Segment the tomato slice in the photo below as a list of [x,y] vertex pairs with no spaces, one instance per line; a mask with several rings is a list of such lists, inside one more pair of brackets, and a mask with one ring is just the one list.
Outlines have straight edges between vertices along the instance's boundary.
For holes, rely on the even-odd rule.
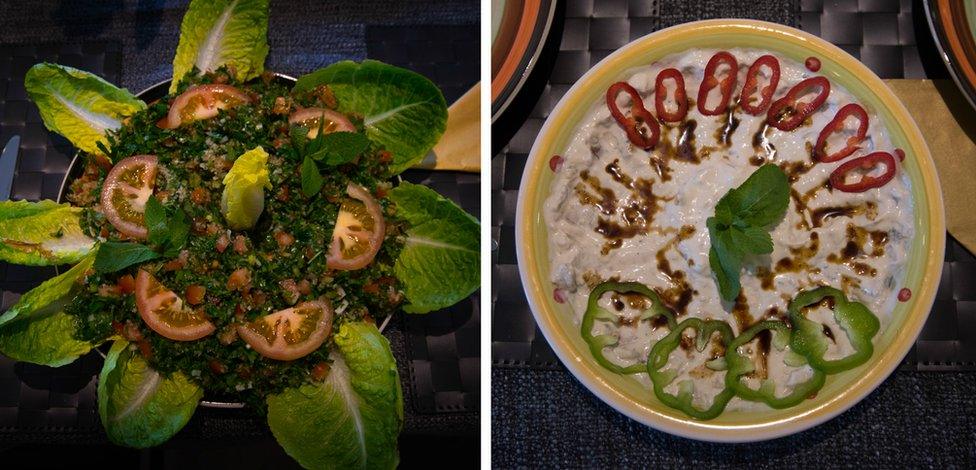
[[235,87],[221,84],[196,85],[188,89],[174,100],[170,107],[167,117],[158,124],[161,128],[174,129],[185,123],[197,120],[209,119],[218,115],[219,110],[228,109],[251,101],[250,97]]
[[380,207],[373,197],[363,187],[350,183],[347,187],[347,193],[350,198],[342,202],[333,233],[326,266],[331,269],[344,270],[355,270],[365,267],[372,261],[379,250],[385,235],[385,221]]
[[176,294],[158,282],[154,276],[144,270],[140,269],[137,274],[135,284],[136,305],[139,313],[144,322],[155,332],[169,339],[177,341],[191,341],[207,336],[214,331],[215,327],[202,310],[195,310],[186,305]]
[[307,138],[313,139],[318,135],[320,127],[325,134],[336,132],[356,132],[355,126],[342,114],[332,110],[324,108],[304,108],[296,111],[289,116],[289,124],[302,126],[308,130]]
[[143,239],[147,238],[147,229],[144,222],[144,216],[145,204],[153,192],[157,166],[157,158],[153,155],[136,155],[121,160],[109,171],[104,182],[100,198],[100,203],[103,213],[111,224],[122,233],[132,238]]
[[304,303],[266,315],[246,324],[237,326],[238,335],[256,351],[267,358],[288,361],[300,358],[319,348],[331,332],[333,311],[328,301],[318,300]]

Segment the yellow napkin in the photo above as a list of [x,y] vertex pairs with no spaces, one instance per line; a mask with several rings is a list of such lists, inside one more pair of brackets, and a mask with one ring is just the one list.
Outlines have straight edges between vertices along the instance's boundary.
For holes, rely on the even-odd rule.
[[426,169],[480,172],[480,96],[480,82],[449,107],[447,124],[445,133],[425,159],[415,167]]
[[916,80],[899,79],[885,81],[894,93],[901,99],[920,128],[935,161],[943,193],[948,232],[972,252],[976,252],[976,213],[973,209],[976,205],[976,193],[973,182],[976,178],[976,113],[952,81],[946,80]]

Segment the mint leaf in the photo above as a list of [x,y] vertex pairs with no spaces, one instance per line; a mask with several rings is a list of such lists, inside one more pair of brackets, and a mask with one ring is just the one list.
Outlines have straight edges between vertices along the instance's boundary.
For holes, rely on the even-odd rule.
[[106,242],[99,245],[94,262],[94,269],[101,274],[116,272],[133,265],[159,257],[160,255],[148,247],[144,245],[136,243],[118,242]]
[[397,206],[397,215],[408,223],[404,245],[394,267],[397,278],[402,281],[407,302],[403,309],[408,313],[425,313],[453,305],[471,294],[480,285],[479,222],[456,205],[425,186],[404,182],[391,191],[389,197]]
[[752,226],[763,227],[779,221],[783,216],[788,206],[789,200],[789,185],[787,176],[782,169],[773,164],[765,164],[757,170],[741,185],[727,194],[734,217]]
[[169,231],[167,225],[167,217],[165,208],[154,196],[150,196],[145,204],[144,218],[148,231],[148,235],[147,240],[154,245],[162,245],[169,237]]
[[335,166],[351,162],[369,147],[370,141],[365,135],[351,132],[337,132],[326,134],[319,134],[315,140],[322,139],[318,145],[315,152],[307,155],[314,160],[320,161],[329,166]]
[[148,242],[155,247],[166,257],[176,256],[186,243],[190,226],[185,214],[181,209],[175,208],[170,215],[165,207],[154,197],[150,195],[145,207],[144,219],[148,230]]
[[715,216],[717,224],[723,226],[730,226],[733,222],[733,216],[731,204],[731,198],[727,196],[736,190],[733,189],[725,196],[721,198],[715,208]]
[[706,220],[712,247],[709,252],[709,264],[716,277],[722,298],[729,301],[734,300],[741,289],[739,278],[742,263],[746,254],[767,254],[773,251],[772,239],[766,228],[782,218],[788,206],[790,187],[785,173],[777,165],[767,164],[756,170],[740,187],[731,189],[720,199],[715,208],[715,216]]
[[731,256],[726,252],[721,252],[713,246],[710,250],[709,255],[709,260],[710,268],[715,272],[719,287],[721,297],[726,300],[732,300],[736,298],[741,288],[739,277],[739,272],[741,268],[741,262],[736,258]]
[[760,254],[767,254],[773,252],[773,243],[770,234],[760,227],[747,226],[743,228],[732,226],[728,231],[731,239],[731,243],[739,250],[745,253]]
[[189,234],[190,226],[185,213],[181,209],[176,209],[172,217],[168,219],[169,236],[164,251],[164,256],[168,257],[172,257],[176,256],[186,243]]
[[316,195],[321,189],[325,180],[321,175],[315,161],[308,156],[306,156],[301,167],[301,185],[303,194],[307,197],[310,198]]
[[291,142],[299,157],[305,155],[306,148],[309,139],[307,137],[308,131],[305,127],[301,126],[292,125],[289,130],[289,135]]
[[728,300],[734,299],[738,295],[740,288],[739,275],[743,255],[736,249],[728,230],[719,229],[715,217],[709,217],[706,222],[712,244],[709,254],[709,262],[718,282],[721,298]]

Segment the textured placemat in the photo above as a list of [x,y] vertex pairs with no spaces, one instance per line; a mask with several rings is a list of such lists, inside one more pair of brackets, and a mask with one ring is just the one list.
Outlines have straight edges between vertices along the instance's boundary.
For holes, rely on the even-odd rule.
[[[477,293],[451,309],[422,316],[396,316],[385,332],[397,357],[405,394],[405,432],[475,434],[478,428],[479,344],[480,319]],[[45,130],[35,107],[27,101],[22,75],[29,66],[45,59],[95,72],[110,82],[119,83],[121,47],[116,43],[85,43],[65,46],[0,46],[0,140],[4,142],[15,133],[23,137],[12,194],[13,199],[55,198],[74,149],[66,140]],[[96,443],[105,441],[97,415],[94,378],[103,361],[96,351],[69,366],[53,368],[15,362],[0,355],[0,442],[53,442]],[[366,26],[362,34],[367,56],[419,71],[440,85],[450,103],[478,80],[478,37],[476,28],[445,25],[441,26]],[[200,409],[176,439],[223,439],[237,437],[269,437],[265,422],[246,410]],[[480,212],[479,175],[421,171],[408,171],[404,179],[429,185],[476,216]],[[52,268],[34,268],[0,264],[0,285],[3,311],[15,302],[19,295],[54,274]],[[437,40],[448,40],[449,48],[434,47]]]
[[[791,25],[822,36],[859,58],[882,78],[945,78],[946,72],[927,33],[924,15],[913,15],[911,0],[853,0],[829,2],[805,0],[798,5],[792,2],[759,2],[747,5],[737,2],[697,2],[661,1],[656,16],[632,18],[628,8],[615,8],[616,18],[597,18],[590,1],[569,1],[560,48],[550,82],[532,112],[504,150],[492,158],[492,259],[493,265],[492,364],[499,367],[562,368],[532,318],[518,274],[514,241],[514,223],[517,194],[527,155],[545,118],[571,84],[599,59],[635,37],[633,23],[652,25],[648,31],[688,21],[713,17],[749,17]],[[902,364],[902,368],[924,370],[976,370],[976,258],[949,236],[942,281],[932,312],[915,346]],[[594,23],[601,24],[598,35],[594,36]],[[916,41],[915,30],[926,33]]]

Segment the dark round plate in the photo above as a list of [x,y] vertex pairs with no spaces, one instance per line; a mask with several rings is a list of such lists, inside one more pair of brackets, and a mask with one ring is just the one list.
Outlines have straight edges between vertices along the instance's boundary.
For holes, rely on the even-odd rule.
[[942,59],[945,63],[953,79],[971,105],[976,109],[976,37],[976,4],[970,0],[924,0],[924,6],[929,25]]
[[492,119],[493,123],[501,116],[518,94],[534,67],[550,33],[556,13],[556,0],[492,0],[493,12],[499,15],[492,18],[491,83]]

